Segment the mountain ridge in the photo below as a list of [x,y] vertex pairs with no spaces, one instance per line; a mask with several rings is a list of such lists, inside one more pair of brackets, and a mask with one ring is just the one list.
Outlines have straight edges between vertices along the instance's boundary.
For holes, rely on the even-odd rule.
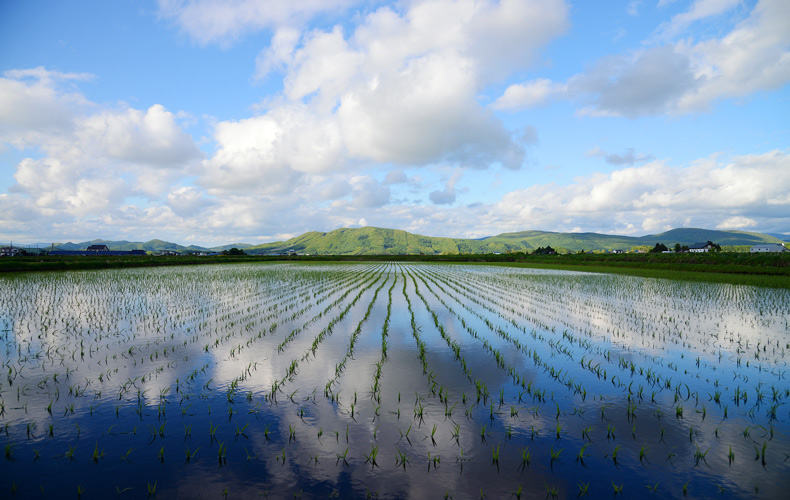
[[519,251],[530,252],[540,247],[550,246],[558,250],[573,251],[601,251],[628,250],[635,247],[654,246],[657,242],[672,247],[677,243],[683,246],[710,240],[722,246],[742,246],[766,243],[782,243],[781,239],[773,235],[742,231],[726,231],[697,228],[677,228],[653,235],[637,236],[614,235],[590,232],[580,233],[569,233],[535,230],[516,231],[474,239],[426,236],[397,229],[366,226],[359,228],[341,228],[326,232],[310,231],[287,240],[256,245],[236,243],[212,247],[192,245],[186,246],[157,239],[144,242],[116,241],[99,239],[78,243],[64,243],[54,245],[57,250],[82,250],[93,244],[105,244],[112,250],[131,250],[191,252],[221,251],[235,247],[254,254],[298,253],[348,255],[361,254],[427,254],[512,252]]
[[662,233],[637,237],[594,233],[563,233],[534,230],[507,233],[476,239],[469,239],[425,236],[395,229],[368,227],[356,228],[342,228],[323,233],[309,232],[288,240],[252,246],[244,250],[249,253],[276,253],[291,252],[317,254],[402,254],[483,253],[525,251],[530,252],[540,247],[548,246],[569,251],[602,251],[625,250],[635,247],[653,246],[658,242],[672,247],[676,242],[682,246],[709,241],[726,246],[742,246],[766,243],[781,243],[780,239],[765,234],[740,231],[724,231],[694,228],[677,228]]

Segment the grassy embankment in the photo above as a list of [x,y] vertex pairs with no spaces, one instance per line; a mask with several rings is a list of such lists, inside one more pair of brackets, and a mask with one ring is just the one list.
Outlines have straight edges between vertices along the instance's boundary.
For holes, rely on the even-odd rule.
[[562,255],[533,255],[518,253],[497,255],[487,254],[411,255],[347,256],[227,256],[205,257],[175,256],[129,256],[107,257],[57,256],[47,257],[17,257],[0,259],[0,272],[78,270],[251,262],[282,262],[381,261],[465,263],[478,263],[510,266],[624,274],[637,276],[775,287],[790,289],[790,254],[751,254],[723,252],[704,254],[586,254]]

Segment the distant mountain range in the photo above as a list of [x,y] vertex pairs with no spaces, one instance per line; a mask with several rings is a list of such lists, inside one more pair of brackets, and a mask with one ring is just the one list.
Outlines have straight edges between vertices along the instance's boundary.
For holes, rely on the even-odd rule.
[[503,234],[477,239],[469,239],[423,236],[396,229],[363,227],[359,228],[343,228],[327,232],[309,232],[285,241],[256,245],[237,243],[208,248],[194,245],[186,246],[156,239],[145,242],[111,241],[98,239],[79,243],[56,244],[54,248],[62,250],[83,250],[94,244],[105,244],[112,250],[144,250],[154,252],[169,250],[179,252],[218,252],[235,247],[252,254],[276,254],[292,252],[315,255],[410,254],[477,253],[526,251],[530,252],[540,247],[550,246],[558,250],[578,251],[617,250],[628,250],[634,247],[654,246],[657,242],[672,247],[677,243],[685,245],[709,241],[725,246],[745,246],[766,243],[782,243],[782,234],[767,234],[737,231],[724,231],[689,228],[680,228],[657,234],[638,237],[592,233],[562,233],[542,231],[527,231]]
[[[235,247],[235,248],[244,249],[252,245],[239,243],[208,248],[194,245],[184,246],[174,243],[156,239],[145,242],[114,241],[97,239],[79,243],[72,243],[54,244],[56,250],[84,250],[91,245],[107,245],[110,250],[130,251],[131,250],[142,250],[154,252],[166,251],[187,252],[218,252]],[[46,248],[51,245],[41,245],[41,248]]]

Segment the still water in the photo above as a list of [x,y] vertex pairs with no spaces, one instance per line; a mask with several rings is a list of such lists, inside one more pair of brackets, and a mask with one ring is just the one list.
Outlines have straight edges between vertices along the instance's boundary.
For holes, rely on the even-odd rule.
[[387,263],[326,265],[262,264],[30,274],[0,278],[0,371],[0,423],[5,454],[0,472],[0,496],[20,498],[566,498],[576,496],[638,498],[782,498],[790,485],[790,385],[787,374],[790,351],[790,292],[781,290],[604,275],[473,266]]

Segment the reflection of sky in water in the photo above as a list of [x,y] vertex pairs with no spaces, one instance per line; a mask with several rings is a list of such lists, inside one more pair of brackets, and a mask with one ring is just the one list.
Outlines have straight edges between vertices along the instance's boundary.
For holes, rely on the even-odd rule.
[[[787,363],[788,291],[577,273],[416,264],[286,265],[217,266],[25,275],[1,278],[0,329],[4,377],[0,390],[4,446],[8,447],[0,488],[21,498],[40,497],[41,470],[75,493],[82,483],[86,499],[116,495],[138,497],[156,482],[160,497],[234,497],[306,498],[361,497],[376,491],[383,497],[479,498],[481,488],[491,498],[511,497],[522,485],[525,497],[546,498],[547,486],[572,497],[589,481],[591,497],[613,495],[612,481],[624,485],[624,495],[640,495],[658,482],[657,495],[681,498],[683,482],[692,497],[751,497],[757,484],[761,497],[778,497],[790,484]],[[425,343],[425,371],[415,336]],[[584,461],[575,460],[586,443]]]

